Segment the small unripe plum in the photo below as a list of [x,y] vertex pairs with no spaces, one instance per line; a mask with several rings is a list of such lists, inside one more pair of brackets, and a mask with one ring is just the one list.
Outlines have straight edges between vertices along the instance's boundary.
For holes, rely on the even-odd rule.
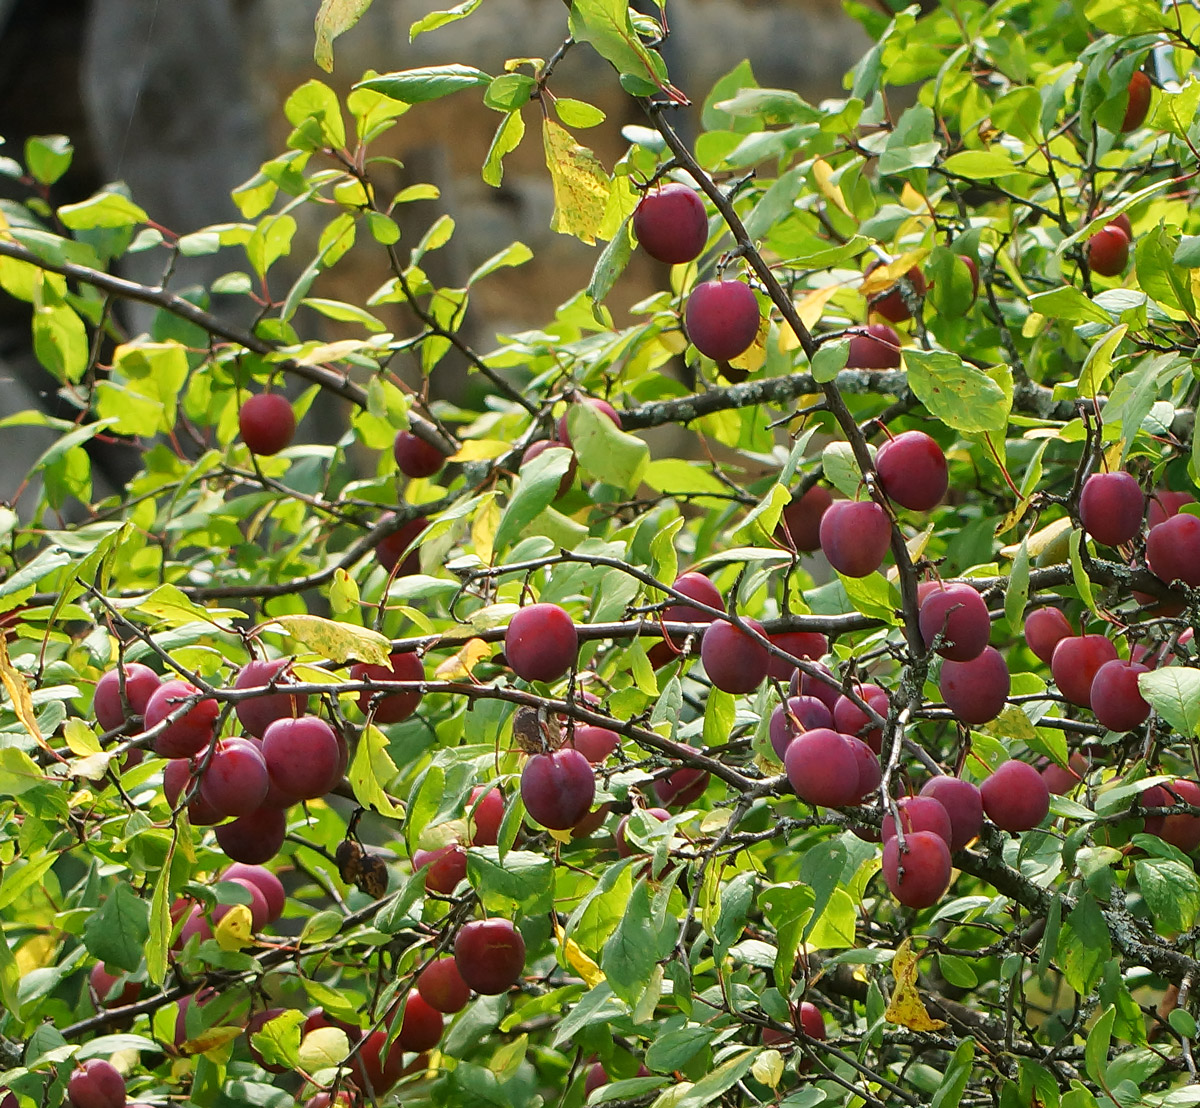
[[[379,683],[396,681],[417,682],[425,680],[424,666],[420,658],[415,652],[400,652],[389,655],[389,665],[357,663],[350,668],[350,678],[355,681],[367,681]],[[401,722],[412,716],[421,702],[422,694],[419,688],[383,695],[365,690],[358,695],[359,710],[366,715],[374,703],[374,722],[378,724],[391,724]]]
[[875,323],[863,327],[848,329],[850,339],[846,369],[886,370],[898,368],[901,363],[901,340],[897,332],[887,324]]
[[[1146,833],[1155,835],[1186,853],[1190,853],[1200,845],[1200,817],[1187,814],[1147,816],[1145,824]],[[1200,808],[1200,785],[1193,781],[1185,779],[1177,779],[1170,783],[1170,792],[1164,786],[1154,786],[1144,791],[1141,797],[1141,804],[1146,807],[1160,807],[1173,806],[1180,802]],[[1178,795],[1178,800],[1172,796],[1172,792]]]
[[443,847],[428,851],[418,850],[413,853],[412,864],[414,871],[421,870],[427,863],[430,867],[426,875],[425,884],[427,889],[446,895],[452,894],[460,882],[465,878],[467,869],[467,856],[463,847],[456,842]]
[[[766,679],[771,659],[767,648],[740,628],[727,621],[716,621],[705,631],[701,646],[701,659],[708,677],[717,688],[732,694],[751,693]],[[743,621],[761,635],[765,634],[760,623],[750,619]]]
[[879,448],[875,461],[876,470],[883,492],[895,503],[912,511],[928,511],[941,502],[948,490],[948,469],[945,455],[940,445],[930,436],[921,431],[911,430],[891,438]]
[[1015,760],[1010,760],[1001,764],[979,787],[985,813],[1002,830],[1017,832],[1029,830],[1039,825],[1049,812],[1049,789],[1041,774],[1030,764]]
[[1080,520],[1085,530],[1093,539],[1107,546],[1116,547],[1132,540],[1140,532],[1144,510],[1144,496],[1136,478],[1124,471],[1091,474],[1084,484],[1079,505]]
[[1137,70],[1131,75],[1127,88],[1128,101],[1125,113],[1119,128],[1120,132],[1127,133],[1135,130],[1142,125],[1148,113],[1152,94],[1152,84],[1147,74],[1141,70]]
[[[606,415],[619,430],[622,426],[622,422],[619,414],[613,406],[606,401],[598,398],[586,398],[579,402],[585,404],[601,414]],[[572,444],[569,432],[567,414],[565,411],[560,417],[557,424],[557,432],[561,445],[571,448]]]
[[109,1062],[99,1058],[91,1058],[72,1072],[67,1085],[67,1097],[73,1108],[125,1108],[127,1100],[125,1081],[119,1071]]
[[429,1005],[441,1013],[452,1014],[464,1009],[470,998],[470,989],[462,977],[453,956],[444,956],[428,964],[417,977],[416,984],[418,992]]
[[1130,239],[1121,228],[1113,224],[1109,224],[1089,238],[1087,245],[1087,257],[1090,268],[1098,274],[1111,277],[1120,275],[1124,270],[1128,262],[1130,245]]
[[595,775],[590,763],[579,751],[570,746],[553,752],[532,755],[526,763],[521,775],[521,796],[530,817],[544,827],[554,830],[568,830],[580,821],[590,809],[595,795]]
[[523,938],[511,921],[500,918],[470,921],[460,929],[455,939],[454,958],[460,974],[470,988],[483,995],[499,995],[508,991],[520,978],[524,970],[526,950]]
[[952,851],[962,850],[979,835],[982,828],[983,808],[979,789],[972,783],[953,776],[939,775],[928,780],[919,792],[923,796],[930,796],[941,802],[950,818],[952,833],[950,845]]
[[419,551],[415,550],[408,552],[410,547],[428,526],[428,520],[423,517],[417,517],[406,522],[397,529],[380,540],[375,546],[375,557],[382,567],[389,573],[395,572],[395,576],[400,577],[418,573],[420,569]]
[[[307,697],[280,691],[269,692],[236,702],[235,709],[239,721],[248,734],[260,739],[269,725],[277,719],[290,718],[303,714],[307,704]],[[239,672],[234,683],[235,690],[265,689],[273,686],[286,688],[288,681],[287,673],[289,662],[285,659],[263,661],[251,659]]]
[[215,833],[218,845],[231,860],[251,865],[261,865],[275,856],[282,846],[286,835],[286,815],[282,809],[262,807],[255,812],[218,826]]
[[161,684],[161,678],[147,666],[134,662],[129,662],[120,667],[107,672],[97,681],[93,701],[93,711],[99,724],[104,731],[111,731],[125,723],[127,716],[121,697],[121,671],[123,671],[125,696],[129,707],[129,717],[143,717],[151,697]]
[[754,293],[743,281],[735,280],[711,280],[697,285],[689,295],[685,310],[685,326],[690,340],[702,354],[719,361],[730,361],[748,350],[757,336],[760,325],[760,309]]
[[922,637],[928,648],[939,634],[943,638],[936,653],[954,661],[968,661],[979,656],[987,645],[991,627],[987,606],[978,592],[967,584],[952,584],[944,588],[932,591],[920,607],[919,622]]
[[1051,659],[1051,673],[1060,692],[1068,701],[1082,707],[1090,707],[1091,687],[1096,674],[1102,665],[1117,658],[1116,646],[1103,635],[1090,634],[1063,638],[1056,646]]
[[901,850],[898,838],[893,837],[884,843],[882,868],[886,884],[894,897],[903,905],[916,909],[931,907],[944,895],[949,886],[952,868],[950,851],[943,837],[929,831],[917,831],[905,837],[905,849]]
[[[794,658],[805,659],[819,659],[829,652],[828,638],[818,632],[797,631],[799,632],[778,632],[768,636],[769,642]],[[796,665],[771,653],[768,665],[768,676],[780,681],[788,681],[796,671]]]
[[845,735],[829,729],[817,728],[800,735],[789,744],[785,752],[784,763],[789,783],[800,798],[810,804],[831,807],[841,807],[854,803],[859,795],[859,772],[856,756]]
[[[154,745],[156,753],[165,758],[187,758],[199,752],[211,742],[220,708],[216,699],[206,698],[199,700],[180,717],[172,722],[155,738]],[[171,680],[161,684],[153,693],[146,705],[144,723],[147,730],[151,730],[178,710],[188,699],[197,695],[200,691],[186,681]]]
[[[868,302],[870,310],[877,313],[893,323],[903,322],[913,317],[898,283],[871,297]],[[912,287],[913,292],[919,301],[924,295],[926,290],[926,281],[919,267],[913,266],[905,273],[905,278]],[[868,276],[883,263],[876,259],[867,268],[864,274]]]
[[1141,695],[1138,683],[1138,674],[1150,672],[1150,667],[1137,662],[1127,661],[1118,658],[1106,662],[1097,670],[1090,689],[1090,706],[1098,721],[1112,731],[1125,732],[1140,726],[1150,716],[1151,706]]
[[1147,559],[1152,572],[1168,584],[1178,579],[1192,587],[1200,586],[1200,517],[1179,512],[1151,529],[1147,537],[1146,548]]
[[826,487],[818,484],[813,486],[800,497],[795,497],[784,507],[775,535],[777,541],[799,552],[812,552],[820,548],[819,528],[821,519],[832,502],[832,495]]
[[938,687],[946,703],[961,722],[970,725],[983,724],[995,718],[1003,711],[1011,686],[1011,677],[1003,657],[995,648],[987,646],[978,657],[965,662],[947,661],[943,663]]
[[672,182],[646,193],[636,207],[633,217],[633,228],[639,244],[651,257],[667,264],[682,264],[695,260],[703,250],[708,238],[708,217],[703,201],[695,190],[682,183]]
[[880,567],[889,548],[891,536],[891,523],[885,510],[875,501],[836,501],[825,513],[820,524],[820,546],[833,569],[848,577],[857,578],[867,577]]
[[409,478],[423,478],[432,476],[439,472],[445,464],[447,455],[436,446],[408,430],[399,430],[394,438],[393,453],[400,472]]
[[528,681],[554,682],[569,673],[577,659],[579,646],[577,630],[569,614],[559,606],[547,603],[536,603],[520,609],[512,618],[505,634],[504,652],[509,666],[518,677]]
[[1055,648],[1059,642],[1068,637],[1074,636],[1074,629],[1061,610],[1051,607],[1041,607],[1030,612],[1024,623],[1024,635],[1030,650],[1043,662],[1047,664],[1051,662]]
[[[926,831],[939,835],[949,846],[953,838],[953,829],[949,815],[945,807],[936,797],[925,795],[900,797],[897,801],[897,807],[900,817],[900,825],[905,837],[915,832]],[[891,812],[887,812],[883,817],[881,833],[884,842],[897,835],[896,822]]]
[[239,412],[239,428],[242,439],[252,453],[263,456],[274,455],[287,447],[293,439],[295,430],[295,414],[289,401],[281,393],[265,393],[249,397],[242,405]]

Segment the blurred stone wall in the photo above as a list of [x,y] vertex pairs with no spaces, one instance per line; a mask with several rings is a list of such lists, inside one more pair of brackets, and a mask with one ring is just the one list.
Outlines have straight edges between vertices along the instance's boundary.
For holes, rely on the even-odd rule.
[[[122,179],[154,218],[177,232],[240,218],[227,194],[282,147],[289,129],[280,107],[288,92],[313,76],[330,81],[343,94],[364,69],[391,70],[458,61],[498,74],[509,56],[551,56],[565,33],[564,11],[551,0],[487,0],[469,18],[408,42],[410,24],[451,0],[378,0],[357,26],[336,41],[334,77],[324,75],[312,61],[313,22],[320,0],[0,0],[0,131],[18,151],[28,134],[68,133],[77,145],[76,163],[50,198],[56,203],[80,199],[108,180]],[[535,259],[513,274],[484,282],[473,299],[467,338],[485,352],[496,333],[539,325],[568,293],[585,286],[596,251],[549,230],[552,198],[534,106],[526,108],[528,132],[520,150],[508,158],[502,189],[483,184],[479,171],[500,116],[481,107],[477,96],[465,92],[409,112],[377,149],[403,160],[404,169],[384,172],[383,189],[423,180],[439,185],[441,202],[411,205],[401,248],[444,210],[457,220],[457,235],[431,262],[431,277],[443,284],[461,284],[474,266],[518,238],[533,248]],[[670,0],[671,35],[665,48],[672,79],[698,104],[716,79],[748,57],[761,84],[792,88],[813,99],[838,94],[842,74],[860,56],[866,41],[835,0]],[[609,166],[623,151],[620,126],[641,120],[604,63],[587,46],[574,48],[556,71],[552,91],[595,103],[609,114],[605,125],[578,135]],[[37,367],[28,348],[28,310],[0,296],[0,354],[10,375],[46,407],[64,414],[52,381]],[[387,277],[376,251],[356,250],[314,292],[359,302]],[[662,286],[665,273],[637,257],[611,299],[617,311]],[[173,286],[208,281],[244,260],[219,256],[190,260],[172,276]],[[153,283],[162,276],[149,255],[127,261],[127,275]],[[118,452],[97,459],[117,484],[135,460]],[[461,367],[439,367],[437,387],[452,396],[462,389]],[[131,309],[125,320],[134,332],[146,326],[149,314]],[[293,264],[302,268],[314,229],[298,242]],[[387,322],[402,333],[412,326],[398,311]],[[674,120],[687,133],[690,117],[683,111]],[[13,485],[0,474],[0,498]],[[304,326],[327,327],[318,318]]]

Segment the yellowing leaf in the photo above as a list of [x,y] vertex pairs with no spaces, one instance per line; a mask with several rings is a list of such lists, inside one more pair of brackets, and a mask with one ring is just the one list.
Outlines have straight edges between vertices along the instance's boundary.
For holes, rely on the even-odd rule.
[[259,629],[272,630],[283,630],[301,645],[323,658],[336,662],[344,662],[354,660],[383,665],[389,664],[390,640],[385,636],[373,630],[306,614],[277,616]]
[[609,176],[591,150],[579,145],[565,128],[548,119],[543,121],[543,134],[546,162],[551,175],[555,200],[555,209],[550,228],[558,232],[572,235],[593,246],[603,225],[611,183]]
[[486,494],[484,501],[476,510],[471,523],[471,541],[477,556],[483,564],[491,563],[494,551],[494,543],[502,514],[494,492]]
[[332,1027],[323,1027],[311,1031],[303,1037],[299,1049],[299,1065],[306,1073],[314,1073],[320,1070],[336,1067],[344,1060],[349,1052],[350,1047],[346,1032],[340,1028]]
[[512,449],[512,444],[504,441],[483,439],[469,439],[462,442],[459,449],[448,461],[460,463],[492,459],[500,456]]
[[[1053,522],[1026,537],[1027,553],[1031,559],[1036,558],[1053,546],[1057,541],[1061,541],[1063,535],[1071,530],[1072,524],[1070,518],[1064,517]],[[1000,553],[1004,556],[1010,558],[1015,557],[1020,548],[1020,543],[1007,546],[1001,549]]]
[[57,935],[48,933],[35,935],[20,946],[16,951],[14,956],[17,967],[22,977],[35,970],[44,968],[53,964],[58,945]]
[[589,988],[594,988],[607,979],[599,967],[578,945],[573,939],[565,938],[565,932],[556,919],[555,926],[556,936],[568,965],[585,981]]
[[923,261],[930,253],[925,248],[903,254],[890,263],[876,267],[864,280],[860,290],[864,296],[871,297],[891,287],[914,266]]
[[491,655],[492,649],[489,644],[478,638],[472,638],[453,656],[440,664],[435,671],[435,679],[445,681],[458,681],[467,680],[478,663]]
[[403,815],[403,808],[393,801],[386,792],[386,786],[396,778],[397,770],[388,753],[386,736],[375,725],[367,725],[360,736],[348,774],[348,778],[356,799],[363,807],[372,808],[386,816],[399,817]]
[[847,205],[839,186],[832,182],[834,171],[832,167],[822,159],[817,159],[813,166],[813,177],[821,194],[847,216],[853,218],[853,214]]
[[888,1021],[915,1031],[935,1031],[946,1027],[945,1021],[930,1018],[916,988],[918,956],[911,952],[911,939],[905,939],[893,958],[892,969],[895,982],[893,993],[884,1015]]
[[100,753],[102,749],[98,739],[92,729],[81,718],[71,718],[64,724],[64,739],[71,752],[82,757],[93,754]]
[[[836,283],[814,290],[795,302],[796,311],[805,327],[812,330],[820,320],[827,304],[841,289]],[[784,322],[779,331],[779,348],[783,353],[800,347],[799,339],[789,325]]]
[[926,200],[910,183],[906,181],[903,187],[900,199],[902,204],[911,211],[923,211],[927,210],[927,204]]
[[345,31],[351,28],[370,6],[372,0],[323,0],[315,22],[316,37],[314,51],[314,59],[325,72],[333,72],[333,40]]
[[252,914],[248,905],[236,904],[231,907],[216,925],[214,935],[221,949],[228,951],[239,950],[252,943]]
[[216,1026],[206,1030],[196,1037],[183,1043],[182,1048],[183,1053],[190,1055],[200,1054],[209,1055],[215,1052],[219,1052],[242,1034],[243,1028],[235,1026]]
[[783,1076],[785,1065],[782,1054],[778,1050],[770,1049],[761,1052],[755,1059],[751,1067],[751,1073],[757,1081],[772,1088],[776,1088]]
[[6,639],[0,634],[0,678],[10,698],[15,715],[32,738],[44,749],[50,749],[43,738],[37,723],[30,691],[22,674],[13,667],[9,658]]
[[730,365],[738,369],[752,373],[762,367],[766,359],[766,342],[769,334],[770,322],[770,315],[764,312],[760,317],[760,323],[758,332],[750,347],[738,357],[730,360]]

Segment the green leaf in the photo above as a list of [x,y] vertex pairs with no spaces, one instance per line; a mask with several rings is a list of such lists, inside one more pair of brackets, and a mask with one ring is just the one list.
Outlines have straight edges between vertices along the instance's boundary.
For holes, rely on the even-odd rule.
[[315,24],[316,37],[314,49],[314,60],[326,72],[333,72],[333,40],[352,27],[370,7],[372,0],[322,0]]
[[482,170],[482,180],[493,187],[499,187],[503,178],[503,158],[518,147],[525,133],[525,125],[520,112],[515,111],[508,114],[498,127],[486,157]]
[[484,104],[493,110],[509,112],[518,110],[528,103],[536,86],[536,82],[531,75],[519,73],[506,73],[492,80],[484,95]]
[[467,280],[467,288],[471,287],[477,282],[503,268],[519,267],[532,259],[533,253],[529,247],[520,241],[511,244],[507,247],[493,255],[474,269]]
[[749,1071],[761,1048],[753,1047],[737,1054],[700,1079],[680,1097],[672,1101],[672,1108],[700,1108],[715,1101],[738,1082],[742,1080]]
[[1005,432],[1012,401],[1011,391],[1006,395],[1005,390],[985,372],[964,362],[958,355],[941,351],[927,352],[908,347],[903,350],[903,359],[911,389],[932,414],[953,429],[966,432],[987,432],[998,434]]
[[758,546],[770,546],[773,541],[772,537],[785,507],[790,503],[791,495],[785,486],[777,483],[772,486],[753,509],[749,512],[733,534],[734,543]]
[[148,217],[145,211],[126,197],[117,193],[99,191],[87,200],[62,206],[57,211],[58,218],[71,230],[91,230],[103,228],[122,228],[146,221]]
[[972,180],[986,180],[1030,173],[1031,171],[1016,165],[1008,154],[994,148],[987,151],[965,151],[949,156],[941,166],[946,172]]
[[1182,736],[1191,737],[1200,736],[1200,671],[1190,668],[1168,667],[1138,675],[1138,685],[1140,693],[1163,718]]
[[150,905],[139,897],[127,883],[116,884],[97,912],[89,915],[84,931],[84,940],[89,952],[109,966],[132,972],[139,970],[150,929]]
[[355,87],[372,89],[398,101],[410,104],[429,102],[468,88],[489,85],[492,79],[488,74],[472,66],[453,64],[441,66],[430,66],[377,76],[358,83]]
[[568,97],[559,97],[554,102],[555,111],[561,121],[565,126],[586,129],[599,125],[607,118],[605,112],[589,103]]
[[493,542],[496,550],[501,550],[524,537],[528,524],[541,514],[558,496],[559,487],[573,460],[572,450],[558,445],[550,447],[519,468],[511,497],[501,516]]
[[65,135],[47,135],[45,136],[32,136],[26,140],[24,152],[26,165],[31,175],[39,184],[50,185],[57,181],[70,166],[74,151],[70,141]]
[[1029,557],[1027,545],[1027,539],[1023,538],[1020,546],[1014,558],[1007,585],[1004,602],[1006,619],[1014,632],[1023,626],[1023,612],[1028,601],[1029,587]]
[[259,276],[264,276],[273,263],[290,252],[292,239],[297,229],[296,220],[286,213],[263,217],[245,244],[245,249],[249,262]]
[[849,357],[849,338],[842,338],[832,342],[824,343],[819,347],[811,362],[812,375],[817,382],[824,383],[834,380],[845,367]]
[[1029,298],[1030,306],[1039,314],[1071,322],[1093,322],[1108,325],[1113,321],[1111,315],[1097,305],[1080,290],[1072,286],[1065,286],[1045,292],[1037,293]]
[[659,951],[661,936],[654,923],[646,881],[643,877],[635,886],[619,923],[605,944],[601,959],[601,967],[613,992],[631,1006],[635,1004],[649,982],[651,974],[660,957]]
[[1134,867],[1140,889],[1160,931],[1167,935],[1191,929],[1200,913],[1200,881],[1192,868],[1172,859],[1152,858],[1137,861]]
[[596,306],[602,303],[614,286],[618,278],[625,269],[632,255],[633,249],[630,227],[631,217],[627,217],[597,258],[586,293]]
[[1112,956],[1110,940],[1104,918],[1091,894],[1085,893],[1063,922],[1059,932],[1057,947],[1057,959],[1067,983],[1080,995],[1086,996],[1101,978],[1105,965]]
[[631,11],[625,0],[572,0],[568,20],[569,31],[576,41],[588,43],[622,75],[653,86],[664,92],[676,92],[668,83],[665,63],[660,55],[646,46],[636,32],[630,17]]
[[1154,0],[1091,0],[1084,10],[1085,17],[1099,29],[1108,33],[1123,36],[1149,33],[1165,25],[1162,10]]
[[929,1108],[954,1108],[959,1104],[971,1074],[975,1049],[974,1039],[964,1039],[956,1048],[945,1070],[941,1081],[930,1102]]
[[1188,274],[1182,272],[1176,258],[1179,248],[1178,238],[1161,225],[1138,237],[1135,250],[1135,258],[1138,284],[1142,290],[1160,303],[1194,318],[1196,306]]
[[259,1031],[251,1035],[251,1042],[266,1064],[295,1069],[299,1064],[300,1027],[305,1021],[305,1014],[297,1010],[287,1010],[262,1025]]
[[1073,581],[1086,605],[1094,614],[1097,610],[1090,580],[1087,576],[1082,563],[1081,549],[1083,541],[1083,532],[1078,529],[1073,529],[1070,534],[1069,545],[1069,554]]
[[1099,1085],[1103,1085],[1108,1064],[1108,1053],[1116,1011],[1115,1007],[1109,1006],[1094,1023],[1089,1030],[1086,1040],[1085,1051],[1085,1065],[1088,1075]]
[[451,8],[428,13],[420,19],[411,24],[409,31],[410,42],[422,33],[439,28],[447,24],[464,18],[476,9],[482,0],[463,0],[465,1]]
[[362,806],[376,811],[385,816],[399,817],[403,815],[403,809],[388,796],[385,790],[396,778],[398,771],[388,752],[388,740],[381,730],[372,724],[366,727],[360,735],[348,773],[348,779],[356,799]]
[[[284,114],[292,125],[311,135],[313,148],[322,146],[337,150],[343,148],[346,143],[345,127],[337,95],[327,84],[313,78],[301,85],[290,94],[284,104]],[[309,129],[305,126],[311,120],[314,129]]]
[[577,403],[569,406],[566,414],[570,439],[580,466],[594,477],[623,490],[634,491],[641,480],[649,461],[649,448],[643,440],[619,430],[612,420],[589,404]]
[[683,1068],[712,1042],[716,1032],[700,1024],[688,1023],[680,1028],[655,1035],[646,1052],[645,1063],[648,1068],[659,1073],[672,1073]]
[[514,905],[530,916],[549,910],[553,899],[554,877],[554,865],[550,858],[532,852],[509,850],[501,862],[497,847],[471,847],[467,852],[467,870],[469,883],[478,892],[485,907],[491,911],[511,910]]

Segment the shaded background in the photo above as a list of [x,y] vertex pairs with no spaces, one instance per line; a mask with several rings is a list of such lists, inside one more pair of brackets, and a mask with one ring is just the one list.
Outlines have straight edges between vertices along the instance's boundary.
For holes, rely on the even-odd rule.
[[[377,0],[367,15],[335,44],[335,74],[327,77],[312,61],[314,0],[0,0],[0,128],[10,156],[19,158],[27,135],[66,133],[76,146],[73,167],[52,191],[54,204],[81,200],[108,181],[123,180],[153,219],[179,233],[241,218],[228,193],[283,147],[290,129],[280,108],[289,91],[314,76],[330,82],[342,94],[367,67],[385,71],[458,61],[499,74],[507,57],[552,55],[566,31],[563,9],[551,0],[488,0],[466,20],[408,41],[410,23],[449,0]],[[431,277],[441,284],[460,285],[477,264],[519,238],[533,249],[534,261],[473,291],[466,339],[487,352],[496,333],[540,325],[567,294],[586,285],[596,251],[549,229],[553,201],[534,106],[528,108],[526,141],[507,160],[502,188],[485,186],[478,173],[499,118],[468,92],[417,108],[402,120],[374,149],[402,159],[405,168],[383,171],[382,191],[418,181],[437,184],[441,201],[407,205],[401,248],[444,210],[458,222],[452,242],[430,258]],[[790,88],[813,100],[840,94],[842,76],[867,46],[865,36],[833,0],[671,0],[671,35],[664,50],[673,82],[699,104],[714,81],[747,57],[761,85]],[[29,346],[28,307],[0,294],[0,417],[34,406],[71,418],[78,414],[55,395],[56,382],[38,366]],[[610,167],[624,149],[620,126],[643,121],[604,63],[588,47],[577,47],[556,71],[552,90],[593,102],[608,112],[608,122],[579,136]],[[317,284],[314,294],[361,303],[387,277],[377,250],[353,251]],[[8,428],[0,431],[11,473],[0,459],[0,498],[7,498],[53,434]],[[122,484],[141,462],[135,449],[99,447],[93,458],[97,496]],[[637,256],[612,296],[617,310],[663,286],[664,272]],[[207,281],[245,262],[230,251],[186,261],[172,278],[173,289]],[[125,260],[124,275],[157,284],[162,261],[153,251]],[[453,398],[465,388],[462,367],[445,364],[434,387]],[[305,429],[313,437],[336,437],[341,412],[327,404],[326,425]],[[318,229],[301,227],[292,254],[301,267]],[[133,334],[147,326],[149,314],[130,308],[122,320]],[[410,327],[398,312],[384,320],[402,334]],[[14,183],[0,178],[0,194],[15,195]],[[679,113],[675,124],[688,133],[688,113]]]

